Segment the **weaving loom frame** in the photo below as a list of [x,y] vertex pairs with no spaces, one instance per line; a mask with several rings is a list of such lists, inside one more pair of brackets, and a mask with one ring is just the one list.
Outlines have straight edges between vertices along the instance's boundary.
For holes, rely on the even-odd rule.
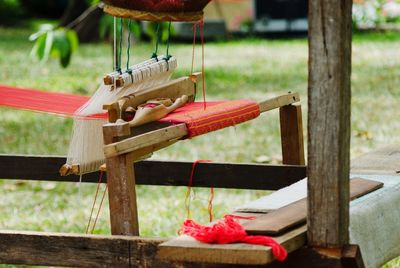
[[[357,246],[348,245],[348,204],[349,200],[345,193],[349,186],[348,175],[350,128],[348,124],[350,117],[349,111],[350,107],[351,39],[351,1],[320,0],[322,1],[310,1],[309,14],[310,61],[309,66],[309,131],[308,168],[311,172],[309,186],[309,206],[320,205],[320,210],[308,212],[308,230],[303,226],[285,234],[286,240],[282,243],[295,252],[289,254],[289,262],[280,264],[274,262],[252,267],[289,267],[294,264],[298,267],[363,267],[363,261]],[[157,247],[162,240],[122,236],[82,236],[59,234],[16,232],[8,232],[2,231],[0,235],[2,242],[0,256],[1,262],[21,264],[29,264],[84,266],[112,266],[116,265],[150,267],[228,267],[224,264],[184,263],[167,262],[157,259]],[[250,254],[261,257],[267,255],[267,248],[263,251],[242,246],[227,245],[223,246],[232,256],[240,254]],[[330,196],[331,202],[319,204],[317,195],[323,191]],[[317,146],[332,143],[332,137],[326,133],[332,134],[336,143],[326,151]],[[336,211],[326,222],[318,222],[319,217],[326,219],[328,210]],[[330,236],[321,237],[321,230],[333,230]],[[333,171],[335,167],[344,167],[341,175]],[[318,179],[325,178],[326,190]],[[308,247],[303,247],[306,243],[306,234],[308,234]],[[310,145],[314,140],[319,143]],[[112,140],[116,136],[109,135]],[[345,189],[339,193],[338,189]],[[316,116],[315,111],[320,112]],[[206,244],[204,250],[208,250]]]

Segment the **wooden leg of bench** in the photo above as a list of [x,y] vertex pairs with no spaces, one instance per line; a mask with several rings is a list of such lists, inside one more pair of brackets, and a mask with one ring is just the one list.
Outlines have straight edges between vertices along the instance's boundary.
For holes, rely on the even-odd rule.
[[[109,197],[109,203],[111,226],[111,233],[114,235],[131,235],[135,236],[139,235],[138,217],[137,210],[135,184],[135,177],[133,163],[133,155],[130,153],[106,158],[108,195]],[[130,129],[128,124],[119,125],[107,124],[103,126],[104,144],[109,144],[116,141],[117,137],[129,135],[130,133]]]
[[124,154],[119,156],[107,158],[106,160],[107,170],[107,182],[109,197],[109,202],[111,226],[111,233],[114,235],[128,235],[135,236],[139,235],[138,219],[136,198],[135,183],[135,178],[132,158],[130,154]]
[[304,150],[303,129],[302,122],[301,104],[295,104],[291,105],[284,106],[280,108],[280,120],[281,136],[282,150],[283,164],[296,165],[305,165]]

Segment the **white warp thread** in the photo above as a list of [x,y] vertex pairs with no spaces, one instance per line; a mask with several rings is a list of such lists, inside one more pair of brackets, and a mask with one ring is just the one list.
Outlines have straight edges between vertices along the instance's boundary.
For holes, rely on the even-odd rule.
[[80,169],[80,174],[83,174],[96,171],[104,162],[102,126],[108,121],[101,119],[89,119],[84,117],[87,116],[104,112],[102,108],[103,104],[117,101],[121,97],[138,92],[160,85],[169,81],[173,71],[177,66],[176,58],[171,57],[168,61],[164,60],[164,56],[159,56],[158,61],[155,59],[148,60],[131,67],[132,74],[121,74],[125,82],[123,87],[111,90],[111,86],[102,83],[91,99],[75,112],[73,129],[67,159],[67,164],[72,165],[79,165]]

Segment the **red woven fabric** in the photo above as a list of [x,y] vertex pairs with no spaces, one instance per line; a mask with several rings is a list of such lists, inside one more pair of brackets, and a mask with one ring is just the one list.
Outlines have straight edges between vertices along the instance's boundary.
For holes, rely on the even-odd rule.
[[[11,86],[0,85],[0,106],[3,106],[20,109],[33,111],[51,113],[64,116],[73,116],[76,110],[89,100],[89,97],[64,93],[47,92],[34,89],[10,87]],[[107,118],[107,113],[99,114],[89,116],[89,118]]]
[[188,129],[188,136],[185,138],[190,138],[213,131],[238,124],[255,118],[259,116],[260,112],[259,106],[256,102],[247,100],[237,100],[233,101],[213,102],[207,102],[206,109],[204,110],[203,102],[190,103],[176,110],[159,121],[177,123],[185,123]]
[[243,226],[238,221],[238,219],[252,219],[255,217],[243,217],[232,215],[225,215],[223,219],[218,221],[213,226],[207,226],[201,225],[189,219],[185,220],[184,224],[178,233],[188,235],[203,243],[225,244],[241,242],[251,244],[263,245],[271,247],[272,252],[277,260],[281,261],[285,260],[287,256],[287,252],[280,244],[270,237],[257,235],[258,236],[251,236],[247,234]]

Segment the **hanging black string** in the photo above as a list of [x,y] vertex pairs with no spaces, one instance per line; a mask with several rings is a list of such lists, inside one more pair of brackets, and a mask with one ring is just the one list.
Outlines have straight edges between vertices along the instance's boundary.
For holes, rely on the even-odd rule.
[[128,23],[128,41],[127,52],[127,56],[126,71],[131,74],[132,72],[132,71],[129,67],[130,55],[131,39],[131,21],[129,18]]
[[118,57],[117,70],[120,74],[122,73],[121,68],[122,51],[122,44],[123,28],[123,20],[124,19],[120,18],[120,25],[119,42],[119,46]]
[[171,22],[169,22],[168,27],[168,37],[167,42],[166,57],[167,62],[171,57],[171,55],[169,55],[169,47],[170,43],[171,29]]
[[156,30],[156,41],[155,50],[152,55],[151,58],[155,58],[157,62],[158,60],[158,49],[160,36],[159,31],[160,27],[160,23],[157,23]]

